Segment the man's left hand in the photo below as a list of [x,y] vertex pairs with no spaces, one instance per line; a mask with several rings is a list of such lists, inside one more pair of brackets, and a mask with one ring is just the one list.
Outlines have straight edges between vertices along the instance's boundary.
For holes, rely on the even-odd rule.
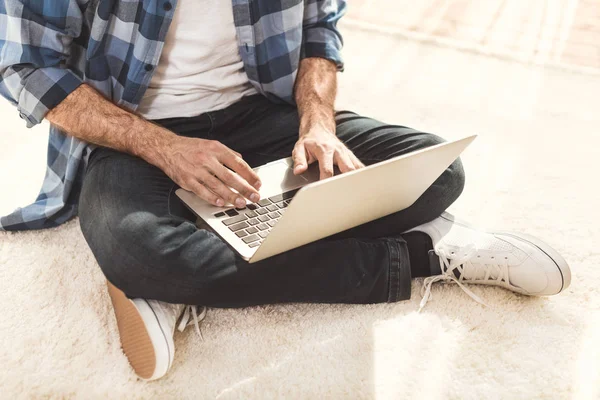
[[325,179],[334,175],[334,165],[337,165],[342,173],[355,170],[365,166],[337,137],[330,129],[320,125],[317,125],[300,134],[300,138],[296,144],[292,153],[292,157],[294,162],[294,175],[304,173],[310,164],[318,160],[320,172],[320,180]]

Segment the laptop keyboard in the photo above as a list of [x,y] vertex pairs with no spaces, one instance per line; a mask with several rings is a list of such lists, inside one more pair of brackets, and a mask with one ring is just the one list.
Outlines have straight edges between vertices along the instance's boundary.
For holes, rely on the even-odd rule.
[[233,208],[213,215],[218,218],[225,218],[220,221],[233,232],[247,245],[252,248],[259,246],[268,235],[288,206],[292,199],[299,189],[295,189],[284,193],[263,199],[256,203],[247,204],[244,209]]

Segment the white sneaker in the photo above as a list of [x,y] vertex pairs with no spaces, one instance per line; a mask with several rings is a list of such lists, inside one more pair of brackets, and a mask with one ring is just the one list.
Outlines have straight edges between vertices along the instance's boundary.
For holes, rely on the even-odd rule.
[[187,325],[192,313],[197,331],[201,336],[199,329],[198,322],[203,319],[207,310],[204,306],[200,316],[196,316],[196,307],[189,307],[179,304],[173,304],[152,300],[138,298],[134,299],[127,298],[123,292],[107,281],[108,290],[114,309],[123,350],[136,374],[141,378],[148,381],[157,379],[165,375],[172,365],[175,351],[173,337],[176,324],[179,317],[184,314],[179,329],[183,330]]
[[438,257],[442,274],[426,278],[422,289],[423,295],[421,310],[431,296],[431,285],[436,281],[456,282],[470,297],[485,305],[482,300],[465,287],[462,283],[481,284],[499,286],[522,294],[536,296],[545,296],[557,294],[564,290],[570,285],[571,277],[570,269],[564,258],[548,245],[540,240],[529,235],[506,232],[486,232],[478,230],[461,221],[457,221],[450,213],[445,213],[432,221],[407,231],[419,231],[427,234],[431,237],[435,253]]

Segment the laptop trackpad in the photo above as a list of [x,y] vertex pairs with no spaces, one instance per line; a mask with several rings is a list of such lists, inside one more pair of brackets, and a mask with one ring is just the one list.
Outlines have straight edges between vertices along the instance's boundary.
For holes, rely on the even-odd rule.
[[261,197],[265,195],[269,196],[276,193],[280,193],[303,186],[313,181],[308,175],[313,175],[307,173],[297,176],[293,174],[293,170],[284,159],[282,159],[257,169],[257,173],[261,179],[262,185],[260,191]]

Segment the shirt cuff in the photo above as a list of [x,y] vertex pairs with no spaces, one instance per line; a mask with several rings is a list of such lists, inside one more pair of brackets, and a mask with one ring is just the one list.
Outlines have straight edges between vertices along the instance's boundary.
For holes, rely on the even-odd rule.
[[305,29],[303,33],[304,36],[301,51],[301,58],[317,57],[327,59],[335,63],[339,72],[344,71],[344,63],[341,55],[341,51],[343,43],[339,34],[332,30],[322,27],[315,27],[313,28]]
[[18,102],[18,109],[20,117],[27,122],[27,127],[31,127],[42,122],[47,112],[64,100],[67,96],[83,83],[82,79],[71,70],[57,67],[36,68],[25,78],[25,84],[20,94]]

